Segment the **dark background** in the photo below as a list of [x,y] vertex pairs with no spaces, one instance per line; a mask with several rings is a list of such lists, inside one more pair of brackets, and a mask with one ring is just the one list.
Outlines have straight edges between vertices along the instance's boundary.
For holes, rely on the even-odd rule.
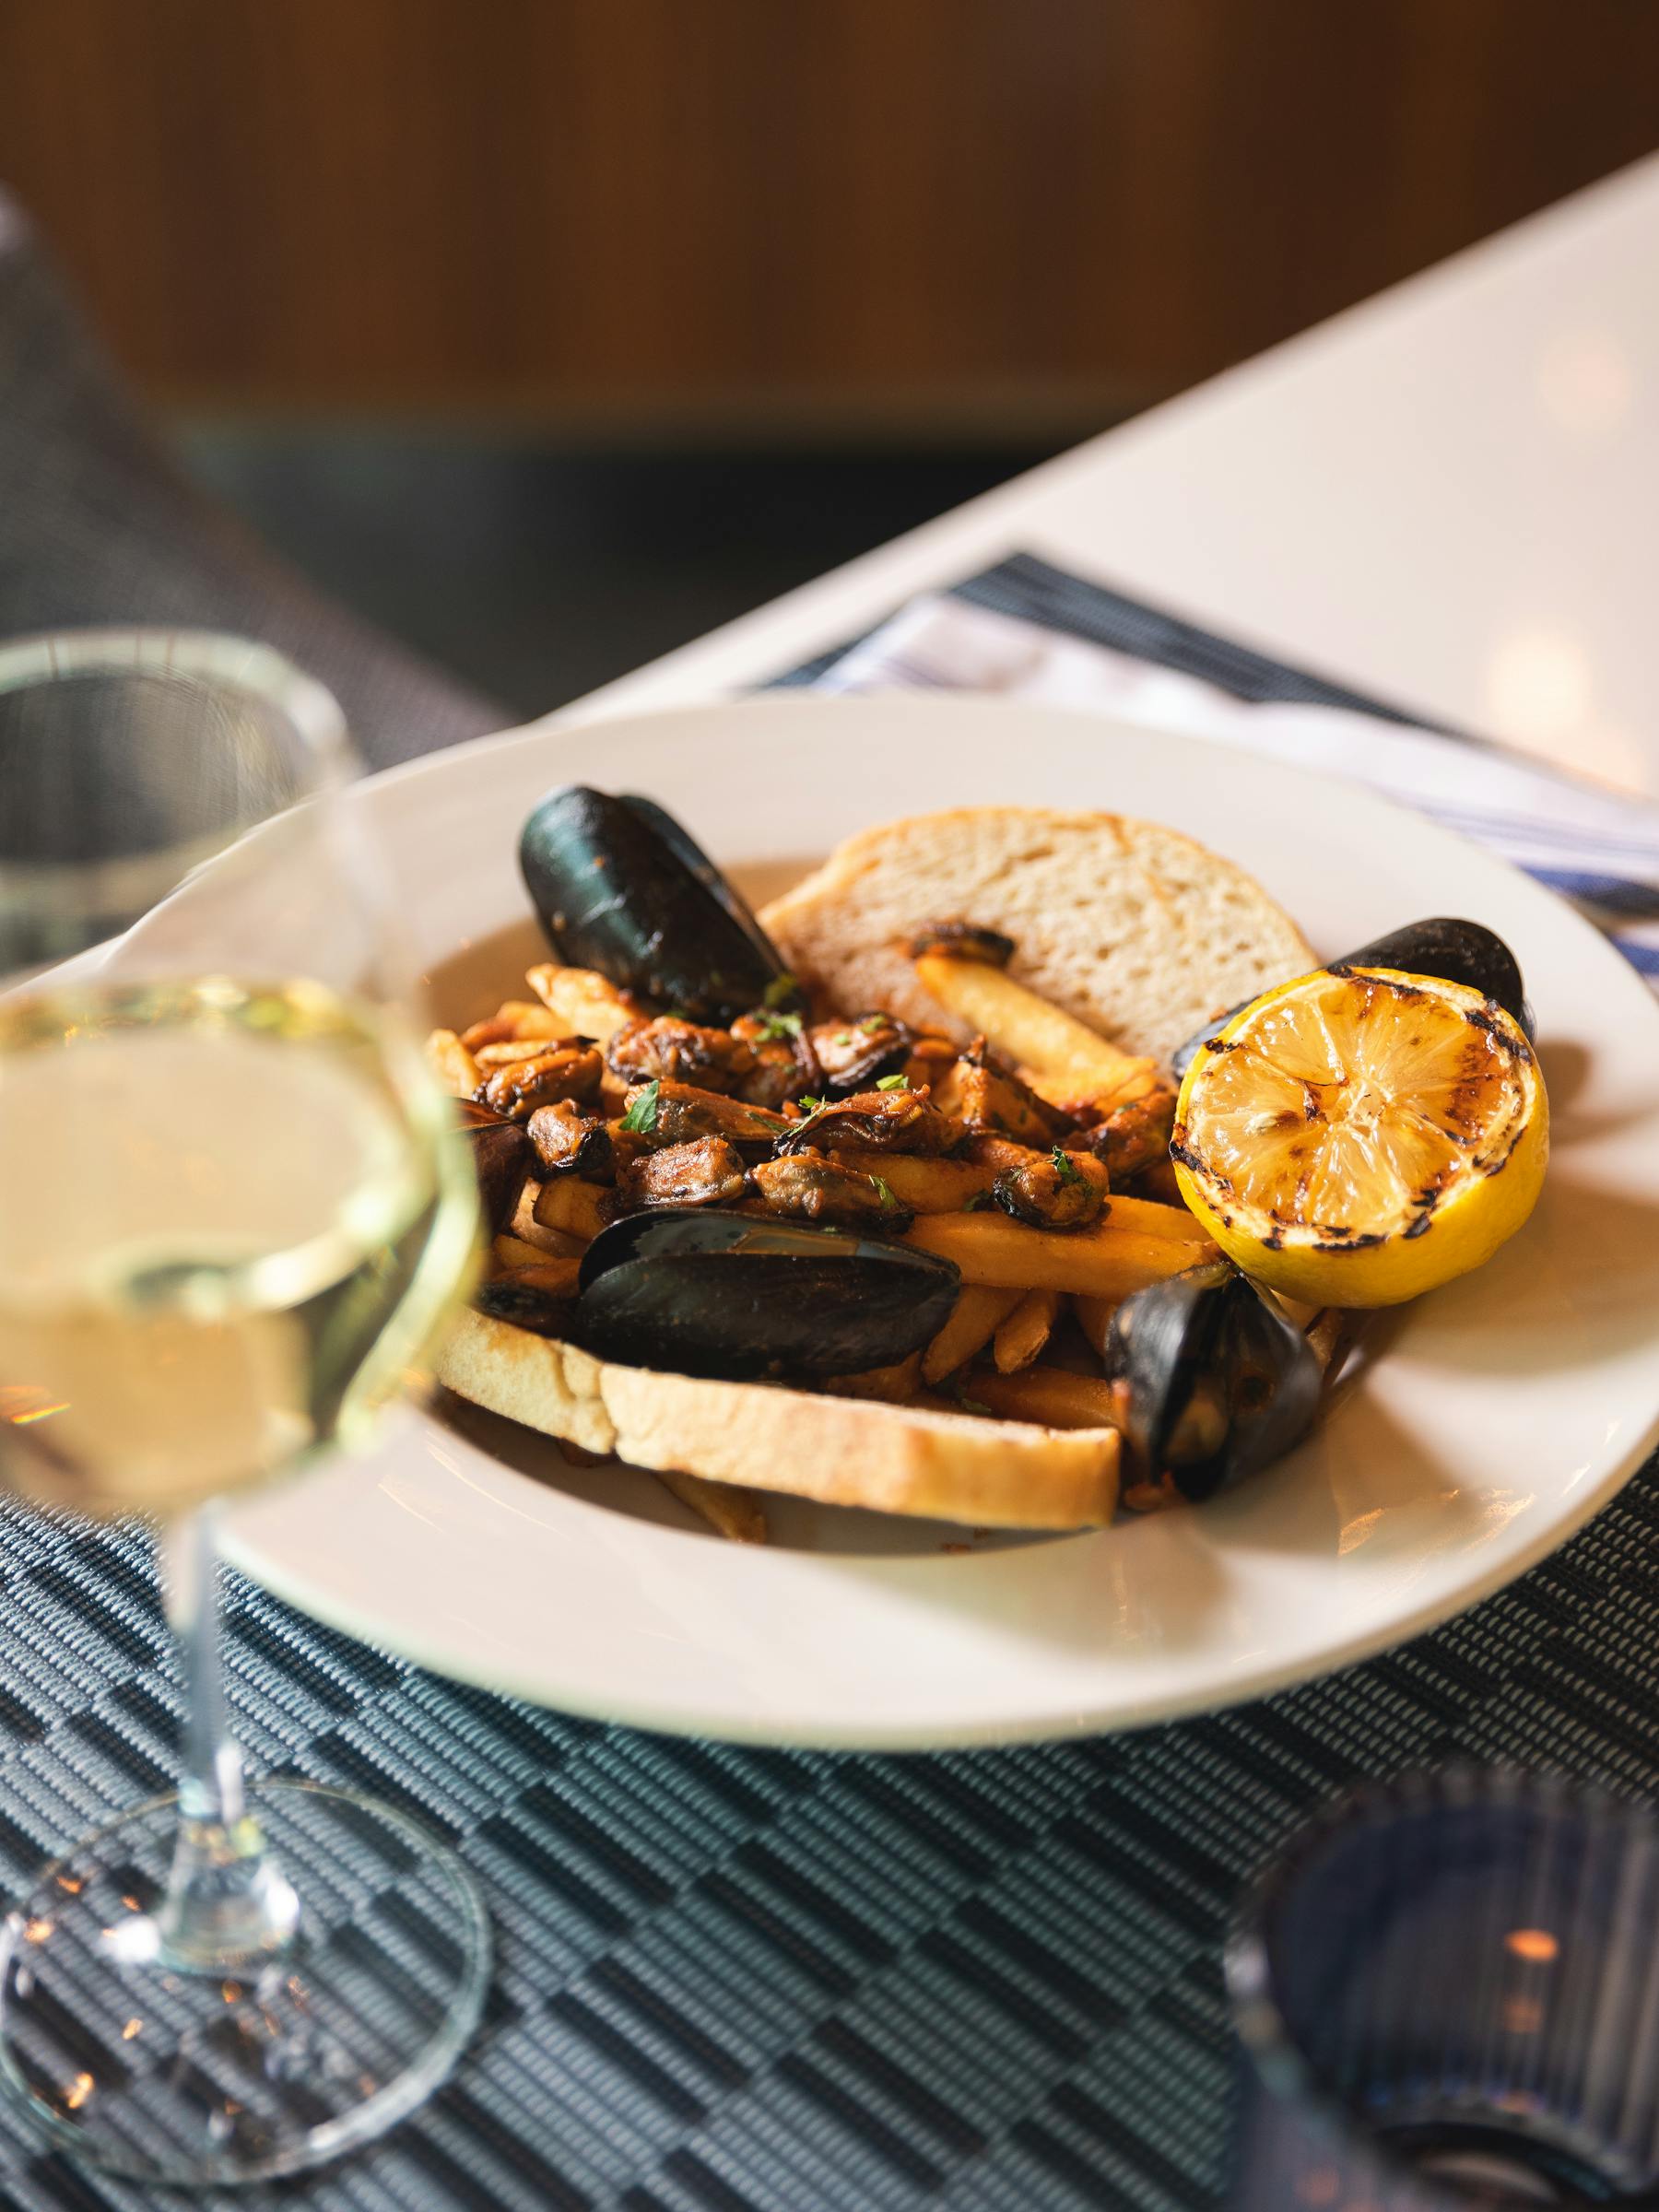
[[31,207],[192,469],[337,594],[526,712],[549,707],[1054,451],[1251,354],[1659,145],[1659,10],[1647,0],[0,0],[0,172]]

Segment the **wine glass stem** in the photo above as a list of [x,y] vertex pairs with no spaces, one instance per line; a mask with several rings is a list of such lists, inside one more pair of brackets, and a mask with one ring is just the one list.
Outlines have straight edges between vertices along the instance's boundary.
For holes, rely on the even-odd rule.
[[279,1954],[295,1932],[298,1902],[245,1805],[240,1752],[228,1733],[220,1649],[215,1510],[209,1506],[164,1524],[159,1544],[163,1595],[186,1700],[177,1837],[166,1894],[153,1922],[160,1955],[182,1971],[208,1973],[245,1971]]

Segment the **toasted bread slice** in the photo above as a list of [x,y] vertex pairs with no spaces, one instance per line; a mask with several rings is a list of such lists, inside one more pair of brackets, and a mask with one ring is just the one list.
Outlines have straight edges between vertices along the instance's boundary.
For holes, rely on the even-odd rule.
[[812,1394],[770,1385],[695,1379],[603,1362],[580,1348],[468,1312],[443,1351],[438,1378],[462,1397],[539,1431],[654,1471],[677,1471],[732,1485],[986,1527],[1071,1529],[1110,1522],[1118,1500],[1119,1437],[1111,1429],[1063,1430],[869,1400]]
[[1318,964],[1293,921],[1245,872],[1174,830],[1115,814],[1033,807],[970,807],[912,818],[856,834],[804,882],[762,910],[762,923],[800,980],[850,1016],[878,1008],[898,1012],[915,1026],[956,1033],[960,1027],[920,986],[903,944],[927,922],[958,918],[991,927],[1015,939],[1011,974],[1125,1050],[1163,1062],[1212,1015]]

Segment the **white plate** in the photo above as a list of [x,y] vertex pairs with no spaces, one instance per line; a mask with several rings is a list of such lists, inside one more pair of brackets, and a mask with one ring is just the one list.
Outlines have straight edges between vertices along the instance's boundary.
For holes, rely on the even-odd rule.
[[649,1477],[621,1469],[569,1470],[550,1444],[479,1414],[403,1416],[374,1453],[239,1510],[229,1546],[237,1563],[305,1610],[442,1672],[585,1714],[666,1730],[802,1746],[912,1747],[998,1742],[1118,1728],[1228,1703],[1308,1677],[1400,1641],[1505,1583],[1590,1517],[1641,1460],[1659,1423],[1659,1009],[1633,973],[1562,903],[1477,850],[1360,791],[1215,746],[1006,701],[781,697],[480,742],[378,778],[365,796],[397,874],[419,951],[456,1016],[471,1018],[518,980],[483,941],[525,914],[513,854],[520,821],[545,788],[572,777],[654,794],[734,870],[797,869],[865,824],[947,803],[1024,801],[1122,808],[1190,830],[1256,873],[1330,957],[1406,919],[1461,911],[1502,931],[1527,974],[1554,1110],[1555,1161],[1535,1220],[1485,1271],[1377,1325],[1380,1350],[1305,1449],[1226,1500],[1088,1535],[963,1548],[966,1534],[806,1507],[778,1509],[774,1548],[735,1547],[700,1532]]

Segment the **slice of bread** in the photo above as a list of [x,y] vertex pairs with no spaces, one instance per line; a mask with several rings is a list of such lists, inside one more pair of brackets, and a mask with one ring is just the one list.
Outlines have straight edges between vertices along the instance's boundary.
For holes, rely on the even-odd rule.
[[1112,1430],[1058,1430],[874,1401],[810,1394],[777,1386],[693,1379],[603,1362],[583,1351],[469,1311],[443,1351],[438,1379],[462,1397],[539,1431],[651,1470],[677,1470],[724,1483],[985,1527],[1071,1529],[1110,1522],[1118,1500],[1119,1436]]
[[848,1017],[880,1008],[900,1013],[914,1026],[958,1033],[960,1028],[919,985],[902,944],[928,921],[959,919],[988,926],[1015,939],[1010,974],[1129,1052],[1168,1062],[1174,1050],[1216,1013],[1319,964],[1295,924],[1247,873],[1177,831],[1113,813],[977,806],[912,818],[856,834],[801,884],[762,910],[761,921],[799,979]]

